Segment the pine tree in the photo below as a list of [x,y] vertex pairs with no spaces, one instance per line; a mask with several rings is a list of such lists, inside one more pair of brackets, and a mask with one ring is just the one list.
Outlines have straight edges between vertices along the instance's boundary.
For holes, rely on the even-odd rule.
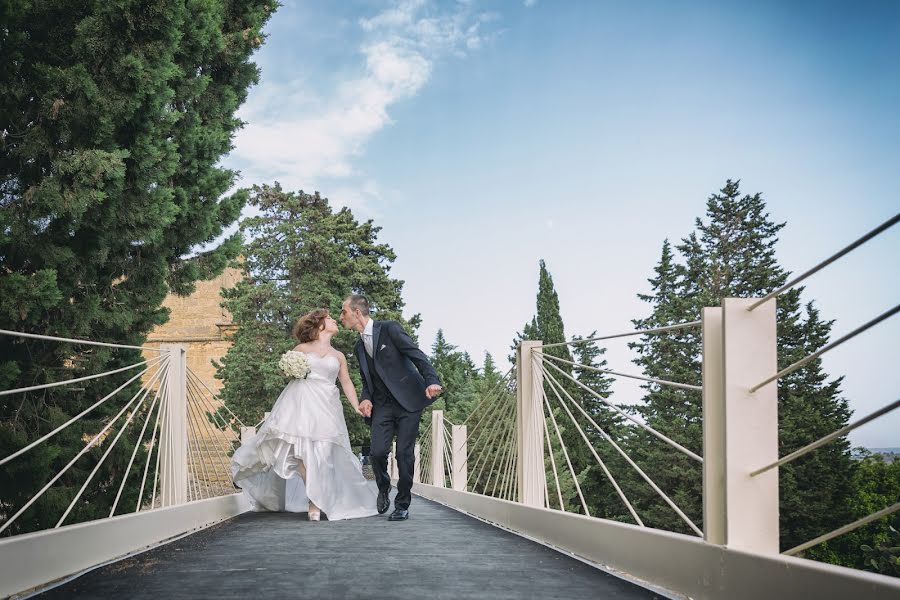
[[[233,184],[234,173],[217,166],[241,123],[233,116],[259,74],[249,57],[262,42],[261,30],[275,4],[267,0],[205,1],[165,0],[147,3],[50,0],[46,2],[18,2],[4,8],[0,65],[0,327],[11,330],[140,344],[148,331],[168,318],[161,304],[168,291],[189,294],[196,279],[215,276],[239,250],[235,236],[203,253],[190,256],[193,247],[215,241],[239,215],[246,193],[223,196]],[[112,370],[141,360],[137,352],[2,337],[0,341],[0,390]],[[128,380],[127,374],[90,381],[78,388],[64,387],[0,398],[0,457],[8,454],[68,419]],[[0,470],[0,507],[20,507],[83,446],[83,436],[96,434],[107,420],[136,389],[133,385],[117,395],[119,404],[103,405],[60,434]],[[18,533],[53,525],[102,453],[103,447],[90,451],[7,532]],[[108,511],[134,442],[125,435],[67,523],[103,516]],[[135,505],[137,490],[127,489],[124,503]]]
[[[849,440],[843,437],[779,468],[780,490],[780,520],[782,549],[788,549],[850,522],[863,515],[853,515],[850,499],[855,493]],[[851,414],[847,401],[840,394],[841,377],[828,381],[828,375],[822,371],[821,359],[817,359],[779,381],[779,456],[786,455],[846,425]],[[822,321],[818,310],[810,301],[806,306],[806,318],[800,322],[792,321],[779,328],[779,368],[783,368],[818,350],[828,342],[833,321]],[[844,565],[848,558],[840,550],[842,542],[838,540],[814,547],[805,553],[807,557]],[[799,293],[795,293],[787,300],[799,302]],[[788,305],[779,298],[783,308]],[[853,549],[851,554],[858,554],[858,549]]]
[[[626,443],[628,453],[649,477],[699,526],[702,519],[702,471],[700,465],[642,429],[631,428]],[[646,391],[642,404],[632,407],[648,426],[697,453],[702,449],[702,400],[699,392],[648,383],[642,386]],[[687,274],[689,269],[702,273],[702,264],[694,260],[688,268],[677,264],[669,240],[664,240],[660,259],[649,282],[654,293],[637,295],[640,299],[652,304],[652,314],[647,318],[632,321],[637,329],[658,328],[686,321],[699,301],[697,290],[686,289],[694,277]],[[643,336],[640,341],[628,345],[639,354],[635,361],[646,376],[677,382],[700,385],[701,365],[697,351],[700,338],[693,330],[678,330],[657,335]],[[628,474],[628,493],[642,519],[650,526],[690,533],[690,529],[637,474]],[[684,248],[699,248],[696,236],[689,236],[684,242]]]
[[[370,221],[359,223],[347,207],[335,212],[319,193],[285,192],[278,184],[253,188],[249,204],[259,209],[260,215],[243,220],[240,231],[249,238],[241,265],[246,277],[233,288],[223,291],[224,305],[232,314],[238,328],[232,338],[233,344],[217,368],[217,377],[224,381],[223,400],[245,423],[256,423],[271,406],[288,381],[276,366],[280,355],[297,344],[290,334],[296,319],[317,308],[327,308],[336,316],[345,297],[352,293],[364,293],[368,298],[375,318],[400,320],[412,332],[419,324],[418,314],[408,321],[402,321],[402,281],[391,278],[389,274],[395,255],[391,247],[376,240],[380,229]],[[333,345],[347,356],[351,374],[359,391],[358,368],[353,349],[358,339],[357,333],[342,329],[333,339]],[[347,403],[343,402],[345,416],[353,445],[365,444],[369,429]]]
[[[582,366],[573,366],[573,376],[581,383],[608,401],[612,393],[612,379],[598,370],[608,368],[604,355],[607,350],[599,346],[596,341],[584,342],[597,336],[597,332],[593,331],[588,336],[573,336],[571,340],[575,362]],[[591,455],[588,462],[589,466],[582,488],[592,515],[602,518],[633,522],[632,517],[600,465],[596,463],[596,459]],[[604,402],[579,386],[575,398],[598,426],[621,447],[623,439],[627,432],[621,416]],[[583,424],[585,433],[612,476],[621,488],[627,480],[630,467],[605,437],[585,418],[579,413],[579,422]]]
[[488,492],[487,483],[490,470],[487,466],[498,456],[499,444],[495,435],[495,429],[503,422],[509,422],[504,417],[515,402],[515,393],[507,381],[502,381],[503,375],[497,371],[493,357],[486,352],[481,376],[475,380],[475,398],[472,407],[462,420],[468,419],[468,490],[480,493]]
[[442,329],[439,329],[432,350],[431,361],[442,383],[443,391],[438,400],[429,407],[423,415],[423,428],[430,422],[427,414],[436,409],[445,410],[445,416],[451,423],[461,424],[477,404],[477,394],[480,376],[468,353],[460,352],[446,340]]
[[[705,220],[696,219],[696,232],[686,237],[678,248],[685,262],[677,265],[668,243],[664,244],[662,257],[651,282],[652,294],[638,296],[653,305],[650,317],[635,321],[636,327],[647,328],[698,320],[703,306],[719,306],[724,297],[759,297],[781,286],[789,275],[777,263],[775,252],[778,231],[785,225],[771,222],[760,194],[740,196],[739,182],[729,180],[719,193],[709,196]],[[780,469],[782,547],[788,547],[848,522],[852,465],[845,439]],[[849,416],[846,400],[840,397],[840,378],[828,382],[819,361],[815,361],[778,382],[780,455],[784,455],[845,425]],[[643,468],[699,526],[702,517],[700,465],[645,434],[636,431],[629,445]],[[643,404],[637,410],[651,426],[697,453],[702,447],[702,404],[699,392],[677,390],[648,384]],[[700,332],[691,329],[662,334],[645,336],[634,346],[640,353],[636,361],[648,376],[699,385],[701,381]],[[784,367],[827,344],[832,322],[822,321],[812,302],[801,308],[802,287],[779,296],[777,308],[779,368]],[[654,526],[687,531],[674,514],[645,490],[640,503],[649,508]],[[827,546],[809,552],[809,556],[827,557]]]

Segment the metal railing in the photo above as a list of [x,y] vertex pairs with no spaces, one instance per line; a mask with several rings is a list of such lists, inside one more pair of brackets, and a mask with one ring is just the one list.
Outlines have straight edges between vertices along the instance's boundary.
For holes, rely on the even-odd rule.
[[[84,418],[92,418],[100,407],[117,401],[123,391],[140,382],[138,390],[120,407],[69,461],[20,506],[11,507],[10,513],[0,524],[0,534],[9,534],[13,525],[68,473],[86,454],[105,444],[104,450],[54,526],[58,529],[67,522],[98,473],[122,440],[128,440],[133,447],[107,517],[121,514],[121,500],[126,489],[140,449],[144,448],[146,456],[143,466],[137,468],[140,478],[134,512],[211,498],[235,493],[228,456],[238,440],[237,427],[242,424],[197,375],[187,368],[184,348],[177,345],[139,346],[0,330],[0,335],[80,345],[144,351],[157,355],[134,364],[104,372],[47,383],[0,391],[0,395],[24,394],[35,391],[61,387],[107,377],[129,377],[112,391],[50,431],[29,442],[21,448],[0,459],[1,468],[53,438]],[[138,433],[132,425],[143,419]],[[137,369],[136,375],[121,375]],[[223,417],[220,408],[229,416],[228,421]]]
[[[778,371],[774,298],[899,222],[899,214],[761,299],[724,299],[721,307],[703,308],[702,320],[550,344],[527,340],[518,345],[514,378],[509,371],[496,389],[485,395],[463,425],[470,428],[451,441],[445,434],[443,415],[433,420],[421,438],[422,482],[441,488],[449,482],[452,488],[541,508],[566,511],[570,501],[587,517],[592,513],[567,443],[582,443],[636,525],[644,529],[645,521],[598,450],[598,444],[605,444],[673,511],[689,530],[706,542],[768,556],[795,556],[812,547],[899,511],[900,501],[781,553],[778,518],[778,468],[803,456],[900,407],[899,399],[779,458],[778,451],[777,381],[897,314],[899,304]],[[633,336],[660,335],[699,328],[703,362],[703,385],[695,385],[585,364],[550,353],[546,350]],[[617,405],[573,375],[575,370],[644,381],[657,386],[702,393],[704,441],[703,455],[684,446]],[[629,428],[638,428],[698,463],[703,469],[703,526],[702,530],[624,449],[622,444],[583,407],[585,398],[598,401]],[[464,482],[436,476],[435,455],[453,463],[450,472],[467,472]],[[453,453],[444,452],[447,444],[453,443]]]

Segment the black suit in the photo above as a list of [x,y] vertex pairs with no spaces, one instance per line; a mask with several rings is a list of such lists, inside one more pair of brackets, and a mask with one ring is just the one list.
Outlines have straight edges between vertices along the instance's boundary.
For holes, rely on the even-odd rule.
[[425,355],[396,321],[373,321],[373,357],[368,357],[362,337],[357,344],[356,353],[360,367],[363,388],[361,400],[370,400],[373,405],[371,423],[371,454],[372,464],[379,490],[383,492],[390,490],[390,480],[387,468],[387,459],[393,439],[396,434],[397,457],[399,476],[395,501],[395,509],[407,509],[410,503],[414,462],[414,450],[422,410],[434,401],[425,396],[427,386],[440,384],[437,374]]

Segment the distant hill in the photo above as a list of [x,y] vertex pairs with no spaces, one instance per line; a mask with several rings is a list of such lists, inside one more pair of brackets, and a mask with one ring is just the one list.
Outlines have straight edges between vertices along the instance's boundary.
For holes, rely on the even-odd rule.
[[[900,460],[900,447],[887,447],[885,448],[867,448],[868,451],[874,454],[879,454],[883,456],[887,462],[892,462],[895,460]],[[854,453],[854,458],[858,458],[860,457]]]

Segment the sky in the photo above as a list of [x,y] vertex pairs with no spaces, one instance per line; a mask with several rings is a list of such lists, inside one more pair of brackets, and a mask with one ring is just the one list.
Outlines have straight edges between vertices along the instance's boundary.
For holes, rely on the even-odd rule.
[[[800,273],[899,212],[900,198],[895,184],[900,168],[900,2],[732,2],[488,0],[324,1],[285,0],[266,27],[267,41],[255,56],[262,77],[238,115],[246,122],[224,164],[241,172],[240,186],[278,181],[288,190],[319,191],[336,206],[349,206],[360,219],[373,219],[398,255],[390,274],[405,281],[406,315],[421,314],[420,343],[429,347],[440,327],[449,341],[481,363],[487,350],[503,365],[514,336],[534,314],[539,260],[545,259],[558,292],[567,335],[608,334],[633,330],[631,320],[649,314],[637,293],[646,293],[665,238],[675,243],[692,232],[708,198],[730,179],[740,179],[742,192],[763,194],[772,220],[786,223],[777,246],[777,259],[786,270]],[[894,306],[900,296],[900,227],[896,227],[809,279],[803,296],[832,320],[835,339]],[[858,418],[896,400],[900,391],[897,346],[900,317],[894,317],[823,356],[824,368],[832,377],[843,376],[842,391]],[[851,443],[870,447],[900,447],[900,409],[851,433]],[[608,368],[636,374],[625,339],[608,345]],[[620,378],[614,385],[615,402],[633,403],[642,397],[637,382]]]

